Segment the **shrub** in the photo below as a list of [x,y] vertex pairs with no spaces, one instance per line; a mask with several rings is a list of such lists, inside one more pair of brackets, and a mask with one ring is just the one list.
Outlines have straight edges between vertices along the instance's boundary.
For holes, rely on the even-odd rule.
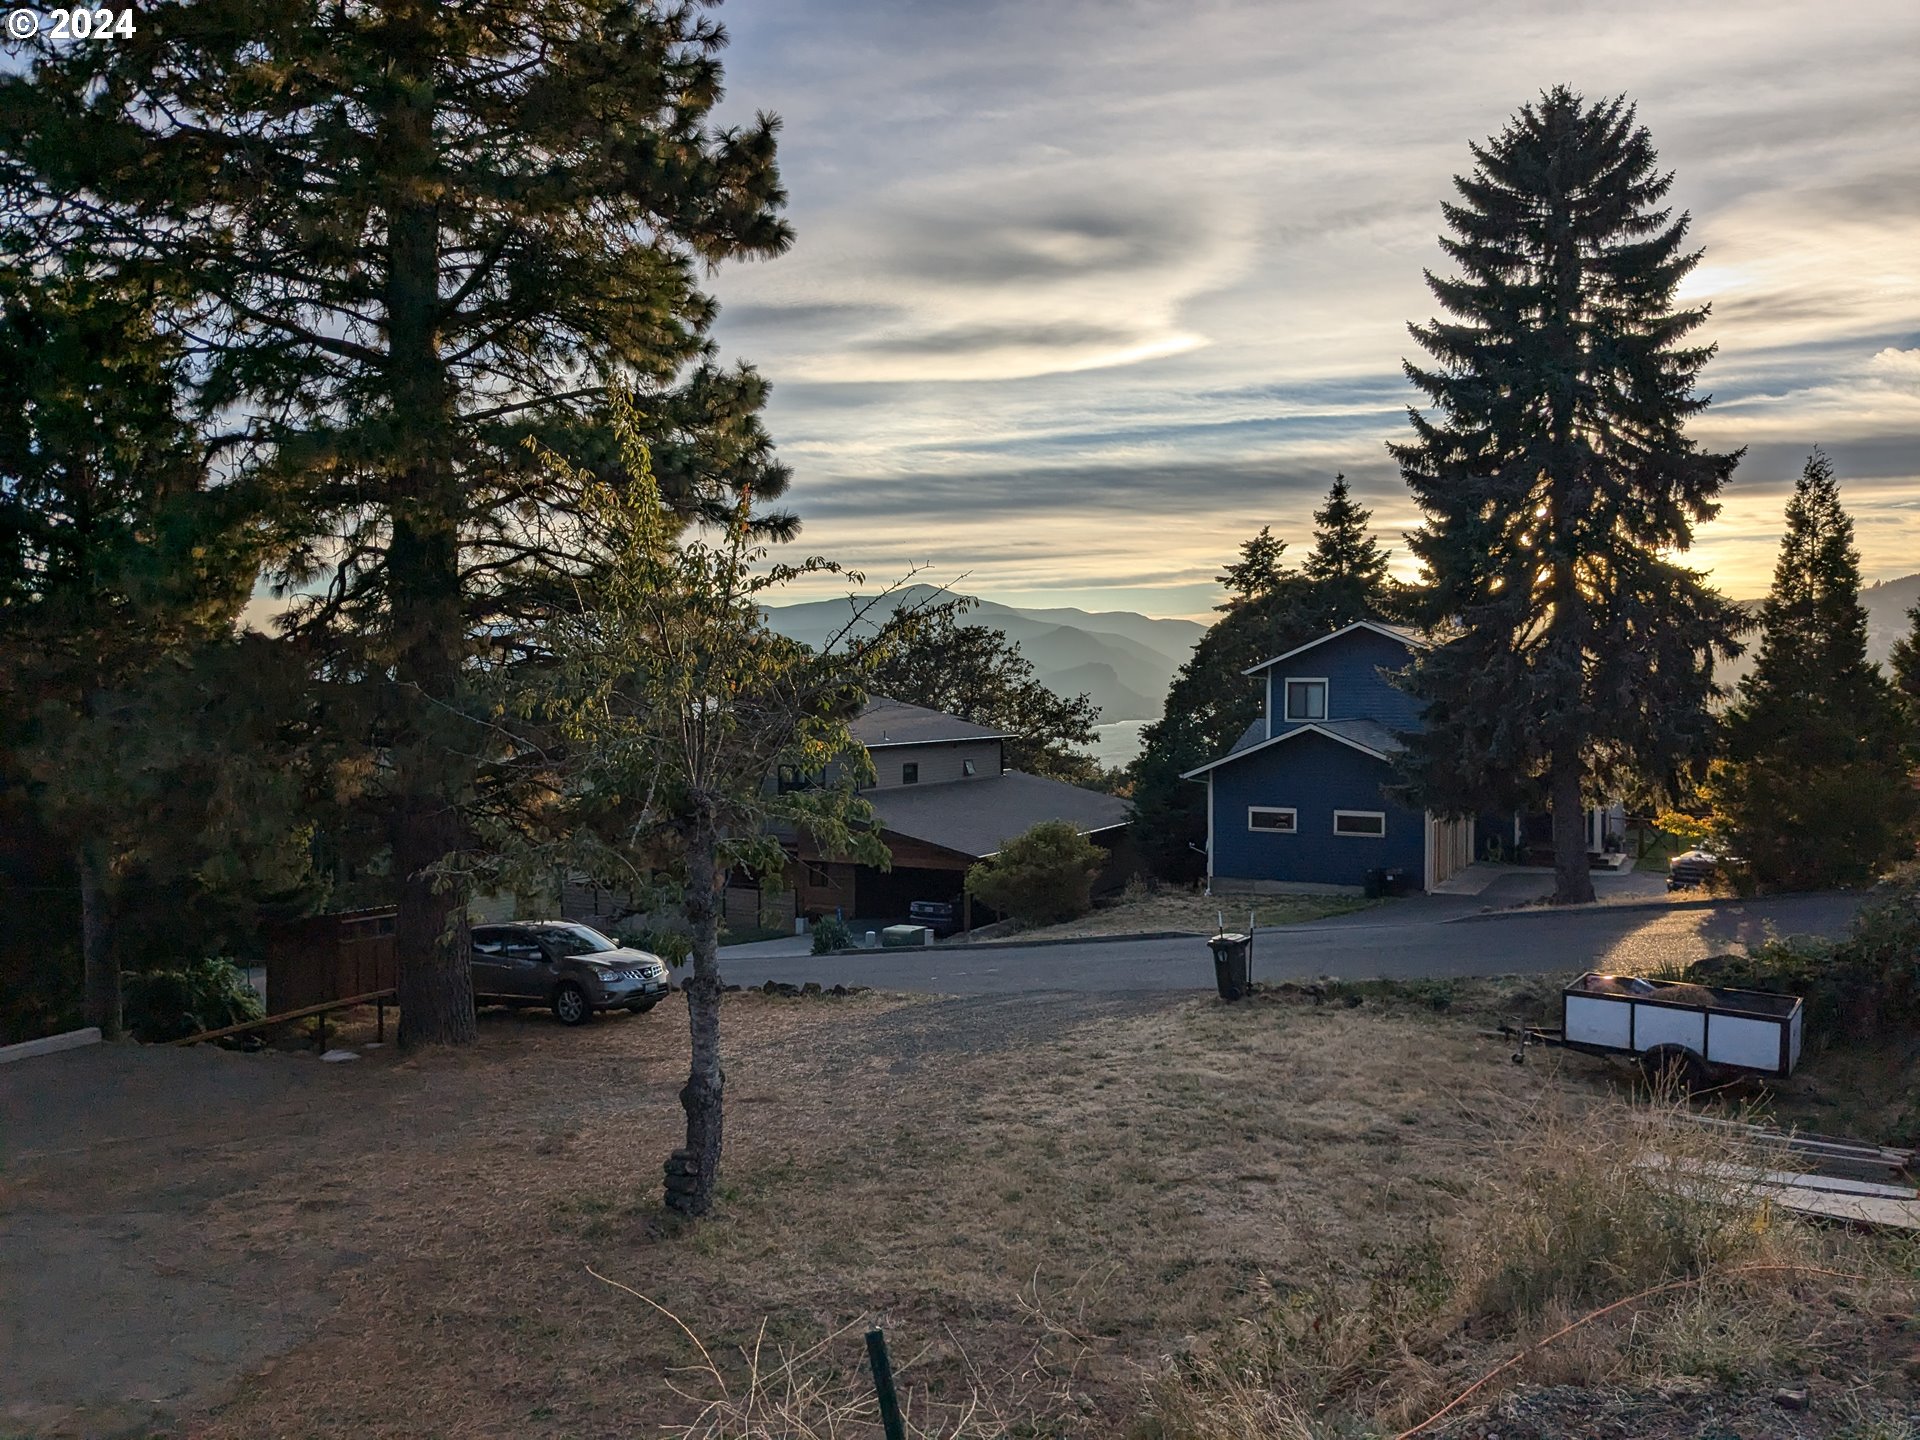
[[622,936],[623,943],[655,955],[674,968],[684,964],[692,952],[692,938],[682,931],[663,928],[649,928],[633,931]]
[[1840,943],[1799,937],[1772,940],[1746,955],[1720,955],[1688,966],[1685,977],[1700,983],[1791,993],[1804,997],[1807,1033],[1820,1038],[1868,1038],[1920,1022],[1920,863],[1899,867],[1874,888]]
[[812,953],[818,955],[850,947],[852,943],[851,931],[843,919],[835,915],[823,917],[814,923],[812,929]]
[[1065,821],[1046,821],[1006,844],[996,857],[969,868],[965,883],[968,893],[992,909],[1026,924],[1044,924],[1071,919],[1091,909],[1091,884],[1105,861],[1105,852]]
[[152,1043],[172,1040],[261,1018],[265,1010],[242,970],[225,958],[203,958],[176,968],[132,974],[125,978],[124,1002],[126,1026],[137,1040]]

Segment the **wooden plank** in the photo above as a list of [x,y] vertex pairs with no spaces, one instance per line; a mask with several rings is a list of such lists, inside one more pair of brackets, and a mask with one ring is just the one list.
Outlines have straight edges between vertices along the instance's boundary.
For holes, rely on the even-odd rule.
[[1895,1169],[1910,1168],[1920,1156],[1920,1152],[1807,1132],[1789,1131],[1716,1117],[1681,1112],[1681,1118],[1698,1125],[1740,1135],[1757,1143],[1790,1149],[1799,1153]]
[[174,1046],[184,1046],[238,1034],[305,1017],[395,998],[396,990],[389,988],[365,994],[324,1002],[201,1033],[170,1042]]
[[1753,1167],[1652,1155],[1637,1161],[1637,1167],[1655,1173],[1699,1177],[1698,1184],[1680,1180],[1679,1186],[1703,1192],[1703,1199],[1736,1192],[1744,1198],[1763,1199],[1791,1213],[1869,1226],[1920,1231],[1920,1191],[1911,1186],[1893,1186],[1792,1172],[1771,1171]]

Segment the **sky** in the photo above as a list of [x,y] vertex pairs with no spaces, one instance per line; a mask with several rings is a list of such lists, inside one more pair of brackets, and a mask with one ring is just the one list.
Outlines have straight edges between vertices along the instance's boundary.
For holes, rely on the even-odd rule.
[[1482,141],[1543,89],[1564,82],[1592,98],[1624,93],[1639,106],[1704,255],[1682,298],[1711,302],[1710,408],[1691,430],[1703,446],[1748,449],[1717,518],[1699,532],[1691,559],[1739,598],[1765,592],[1791,482],[1816,444],[1835,461],[1870,581],[1920,571],[1920,4],[1810,2],[1256,3],[1252,0],[727,0],[727,121],[768,110],[782,117],[781,162],[798,241],[787,255],[714,273],[723,355],[752,361],[775,385],[767,421],[788,464],[805,547],[891,581],[907,571],[1009,603],[1206,616],[1222,564],[1264,523],[1302,552],[1315,505],[1343,471],[1405,564],[1400,535],[1420,519],[1384,447],[1406,433],[1408,324],[1435,315],[1422,270],[1443,267],[1440,205]]

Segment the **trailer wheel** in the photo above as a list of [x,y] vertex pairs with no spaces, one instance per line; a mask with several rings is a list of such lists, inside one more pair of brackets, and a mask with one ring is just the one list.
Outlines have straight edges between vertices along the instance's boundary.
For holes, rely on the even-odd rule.
[[1657,1092],[1672,1091],[1690,1094],[1709,1087],[1710,1079],[1705,1061],[1698,1053],[1683,1045],[1663,1044],[1644,1052],[1639,1057],[1640,1067],[1649,1087]]

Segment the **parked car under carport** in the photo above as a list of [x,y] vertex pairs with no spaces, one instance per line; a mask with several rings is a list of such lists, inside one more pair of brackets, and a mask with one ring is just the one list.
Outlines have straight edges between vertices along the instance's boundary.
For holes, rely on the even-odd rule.
[[579,1026],[600,1012],[622,1008],[638,1015],[651,1009],[671,988],[665,963],[654,954],[622,946],[590,927],[572,922],[540,921],[476,926],[472,932],[471,963],[476,1004],[502,1004],[515,1007],[545,1005],[564,1023]]

